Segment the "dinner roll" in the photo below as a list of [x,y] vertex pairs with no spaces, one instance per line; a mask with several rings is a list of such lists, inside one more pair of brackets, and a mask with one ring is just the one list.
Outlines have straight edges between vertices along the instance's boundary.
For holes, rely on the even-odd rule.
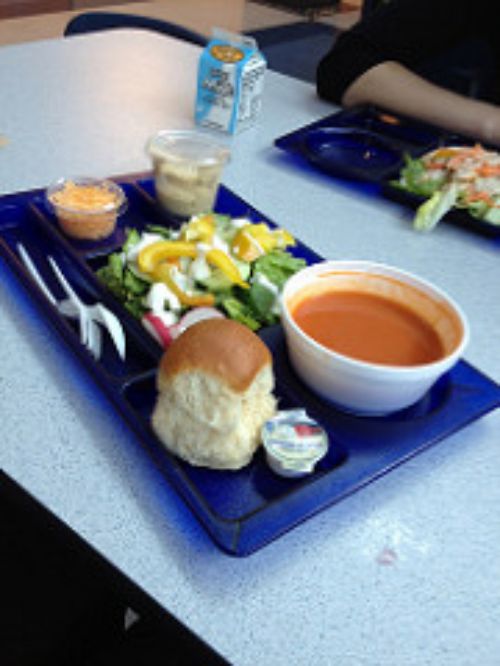
[[276,401],[272,393],[274,386],[271,354],[259,337],[245,326],[232,320],[215,318],[202,321],[191,326],[174,341],[162,357],[157,378],[158,397],[152,416],[152,426],[158,437],[168,449],[191,464],[218,469],[238,469],[248,464],[260,443],[260,428],[276,412]]

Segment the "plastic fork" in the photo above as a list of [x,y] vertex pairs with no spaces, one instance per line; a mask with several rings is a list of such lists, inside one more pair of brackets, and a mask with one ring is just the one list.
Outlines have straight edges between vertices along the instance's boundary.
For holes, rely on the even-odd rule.
[[[100,303],[96,303],[90,306],[85,306],[90,319],[95,326],[94,332],[96,340],[95,341],[96,346],[100,349],[101,341],[100,328],[95,324],[101,324],[107,329],[112,339],[120,358],[124,359],[126,351],[125,346],[125,339],[121,324],[116,316],[108,309]],[[69,299],[62,302],[59,309],[64,314],[71,317],[79,316],[72,302]]]
[[[58,301],[52,293],[41,276],[30,256],[22,244],[18,242],[17,249],[19,254],[24,264],[39,287],[51,304],[64,314],[72,317],[76,313],[80,321],[80,340],[83,345],[88,347],[90,351],[94,354],[95,350],[89,343],[89,331],[88,318],[84,311],[84,307],[77,307],[77,301],[83,306],[76,295],[62,275],[62,277],[66,286],[65,291],[68,296],[67,301]],[[52,267],[58,278],[62,285],[63,283],[60,279],[61,272],[58,267],[51,262]],[[69,296],[70,292],[72,295],[71,299]]]
[[80,339],[82,344],[88,347],[91,352],[94,353],[93,340],[93,332],[90,319],[88,315],[86,307],[77,295],[52,257],[48,255],[47,259],[51,266],[58,280],[66,294],[70,302],[73,304],[78,316],[80,324]]
[[108,330],[116,349],[121,359],[125,359],[126,345],[122,325],[116,316],[102,304],[97,302],[93,305],[87,305],[83,303],[74,290],[51,255],[47,257],[53,271],[66,294],[68,298],[58,301],[47,286],[31,258],[22,244],[18,242],[17,249],[20,257],[33,278],[50,303],[62,314],[66,316],[79,319],[80,329],[80,340],[89,350],[96,359],[100,359],[102,348],[102,336],[99,324],[103,325]]
[[98,324],[103,325],[108,331],[121,358],[125,359],[125,338],[122,327],[117,317],[109,310],[105,306],[98,302],[92,305],[87,305],[82,302],[66,279],[53,257],[49,256],[47,258],[56,276],[64,289],[80,320],[80,328],[85,330],[86,341],[85,343],[96,358],[100,358],[101,348],[101,332]]

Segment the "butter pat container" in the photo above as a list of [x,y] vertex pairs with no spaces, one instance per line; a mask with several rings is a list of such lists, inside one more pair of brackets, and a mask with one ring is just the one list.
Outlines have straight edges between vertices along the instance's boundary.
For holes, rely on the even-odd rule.
[[261,437],[266,456],[267,463],[276,474],[286,477],[300,477],[312,473],[316,465],[327,453],[329,444],[327,433],[319,423],[309,417],[304,409],[280,410],[276,416],[266,422],[262,428]]
[[202,53],[199,60],[195,116],[196,124],[229,133],[234,134],[253,125],[260,112],[265,72],[267,67],[265,59],[258,49],[256,41],[252,38],[215,29],[212,38]]

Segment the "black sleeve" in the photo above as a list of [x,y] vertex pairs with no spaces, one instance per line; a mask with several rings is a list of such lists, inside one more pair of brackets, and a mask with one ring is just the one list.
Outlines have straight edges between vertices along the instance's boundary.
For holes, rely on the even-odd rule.
[[317,71],[317,91],[320,97],[339,104],[345,91],[351,83],[367,70],[385,61],[396,61],[415,71],[420,64],[454,46],[463,39],[475,34],[481,29],[481,20],[485,14],[476,5],[486,5],[488,1],[476,0],[473,16],[469,0],[392,0],[388,4],[380,7],[372,14],[338,37],[332,49],[320,62]]

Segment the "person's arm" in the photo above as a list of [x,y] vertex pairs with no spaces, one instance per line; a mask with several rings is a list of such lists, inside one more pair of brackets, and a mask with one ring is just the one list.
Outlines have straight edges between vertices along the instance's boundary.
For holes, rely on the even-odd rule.
[[362,74],[349,85],[342,96],[341,104],[347,107],[370,103],[401,114],[416,117],[424,121],[477,139],[482,142],[500,145],[500,107],[484,102],[466,97],[435,85],[425,80],[397,62],[387,61],[376,65]]

